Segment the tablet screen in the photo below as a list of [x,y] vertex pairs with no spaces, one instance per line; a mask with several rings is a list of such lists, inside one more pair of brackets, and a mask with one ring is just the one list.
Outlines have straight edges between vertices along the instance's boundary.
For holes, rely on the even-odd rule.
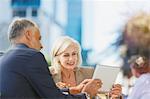
[[101,88],[99,89],[104,92],[105,92],[109,91],[112,87],[112,86],[114,83],[117,77],[118,72],[119,74],[120,68],[121,67],[113,66],[99,65],[97,65],[94,72],[93,77],[93,79],[100,79],[101,80],[103,84]]

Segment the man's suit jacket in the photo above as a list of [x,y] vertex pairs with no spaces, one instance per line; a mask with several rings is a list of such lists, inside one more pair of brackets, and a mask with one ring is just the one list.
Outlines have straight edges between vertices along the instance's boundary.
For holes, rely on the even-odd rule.
[[0,86],[1,98],[6,98],[29,99],[45,98],[52,99],[76,99],[81,99],[79,98],[86,99],[85,94],[72,95],[68,95],[62,94],[62,93],[56,86],[49,72],[48,65],[42,53],[34,49],[29,48],[24,44],[19,44],[15,47],[13,48],[3,55],[0,61]]

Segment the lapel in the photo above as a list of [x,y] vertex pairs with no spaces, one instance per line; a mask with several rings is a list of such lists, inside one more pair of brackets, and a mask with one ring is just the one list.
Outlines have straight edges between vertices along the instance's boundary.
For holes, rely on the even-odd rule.
[[83,81],[84,77],[80,68],[79,66],[75,71],[75,74],[77,85],[81,83]]

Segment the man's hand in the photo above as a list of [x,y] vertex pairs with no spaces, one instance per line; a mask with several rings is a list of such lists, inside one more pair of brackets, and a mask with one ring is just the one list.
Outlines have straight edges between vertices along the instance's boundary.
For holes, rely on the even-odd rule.
[[82,90],[82,92],[85,92],[90,95],[90,97],[96,96],[97,92],[98,94],[98,89],[101,88],[102,84],[101,80],[95,79],[89,79],[88,81],[84,86]]

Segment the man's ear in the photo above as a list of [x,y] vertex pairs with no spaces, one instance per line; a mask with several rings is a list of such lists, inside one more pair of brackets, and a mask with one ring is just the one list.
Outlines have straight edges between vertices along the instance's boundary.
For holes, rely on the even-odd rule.
[[32,32],[30,30],[26,30],[25,32],[25,36],[27,40],[31,40],[32,38]]

